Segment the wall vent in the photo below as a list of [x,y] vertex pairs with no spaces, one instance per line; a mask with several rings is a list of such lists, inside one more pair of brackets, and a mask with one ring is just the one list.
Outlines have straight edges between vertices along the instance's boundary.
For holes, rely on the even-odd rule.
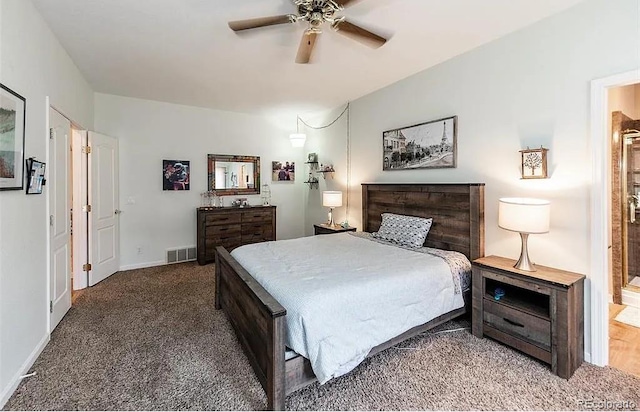
[[181,248],[171,249],[167,250],[166,260],[168,264],[175,263],[179,263],[183,262],[196,260],[196,247],[185,247]]

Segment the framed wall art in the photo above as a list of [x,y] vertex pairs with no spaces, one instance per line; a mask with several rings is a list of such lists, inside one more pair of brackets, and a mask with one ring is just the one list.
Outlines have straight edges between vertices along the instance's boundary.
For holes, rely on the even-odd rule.
[[548,149],[541,147],[537,149],[531,149],[521,150],[521,171],[522,179],[540,179],[547,178],[547,155]]
[[45,174],[46,164],[42,162],[38,161],[33,158],[26,159],[27,182],[26,194],[42,194],[43,188],[46,182],[45,178]]
[[272,182],[291,182],[295,181],[295,161],[272,161]]
[[190,161],[168,160],[163,160],[163,190],[190,190]]
[[455,168],[457,156],[457,116],[452,116],[415,125],[383,132],[383,170],[393,170],[449,168]]
[[24,157],[26,116],[26,99],[0,83],[0,190],[22,190],[24,187],[24,169],[25,161]]

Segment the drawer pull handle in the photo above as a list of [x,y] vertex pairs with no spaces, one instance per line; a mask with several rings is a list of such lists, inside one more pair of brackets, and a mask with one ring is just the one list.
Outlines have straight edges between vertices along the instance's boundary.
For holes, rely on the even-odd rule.
[[505,319],[503,320],[510,324],[517,327],[524,327],[524,325],[520,323],[512,321],[506,318],[502,318]]

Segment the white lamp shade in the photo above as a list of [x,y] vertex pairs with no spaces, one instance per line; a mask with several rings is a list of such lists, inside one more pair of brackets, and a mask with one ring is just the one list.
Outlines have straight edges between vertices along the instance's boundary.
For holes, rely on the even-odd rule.
[[323,198],[323,206],[328,207],[338,207],[342,206],[342,191],[323,191],[322,200]]
[[498,223],[501,228],[511,231],[530,234],[549,233],[550,213],[550,202],[546,200],[527,198],[501,198],[499,201],[499,214]]
[[293,133],[295,134],[290,134],[290,140],[292,147],[303,147],[305,143],[306,139],[306,134],[302,133]]

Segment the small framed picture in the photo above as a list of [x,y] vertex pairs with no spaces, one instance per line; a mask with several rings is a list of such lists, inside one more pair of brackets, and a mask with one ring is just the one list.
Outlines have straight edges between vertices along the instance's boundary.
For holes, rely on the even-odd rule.
[[178,190],[190,190],[190,162],[183,160],[163,160],[163,190],[177,191]]
[[522,179],[540,179],[547,178],[547,155],[548,149],[541,147],[537,149],[531,149],[521,150],[521,169]]
[[46,182],[45,177],[45,172],[46,164],[31,158],[26,160],[27,178],[28,180],[27,185],[26,194],[42,194],[43,188]]
[[272,161],[272,182],[291,182],[295,181],[295,161]]

